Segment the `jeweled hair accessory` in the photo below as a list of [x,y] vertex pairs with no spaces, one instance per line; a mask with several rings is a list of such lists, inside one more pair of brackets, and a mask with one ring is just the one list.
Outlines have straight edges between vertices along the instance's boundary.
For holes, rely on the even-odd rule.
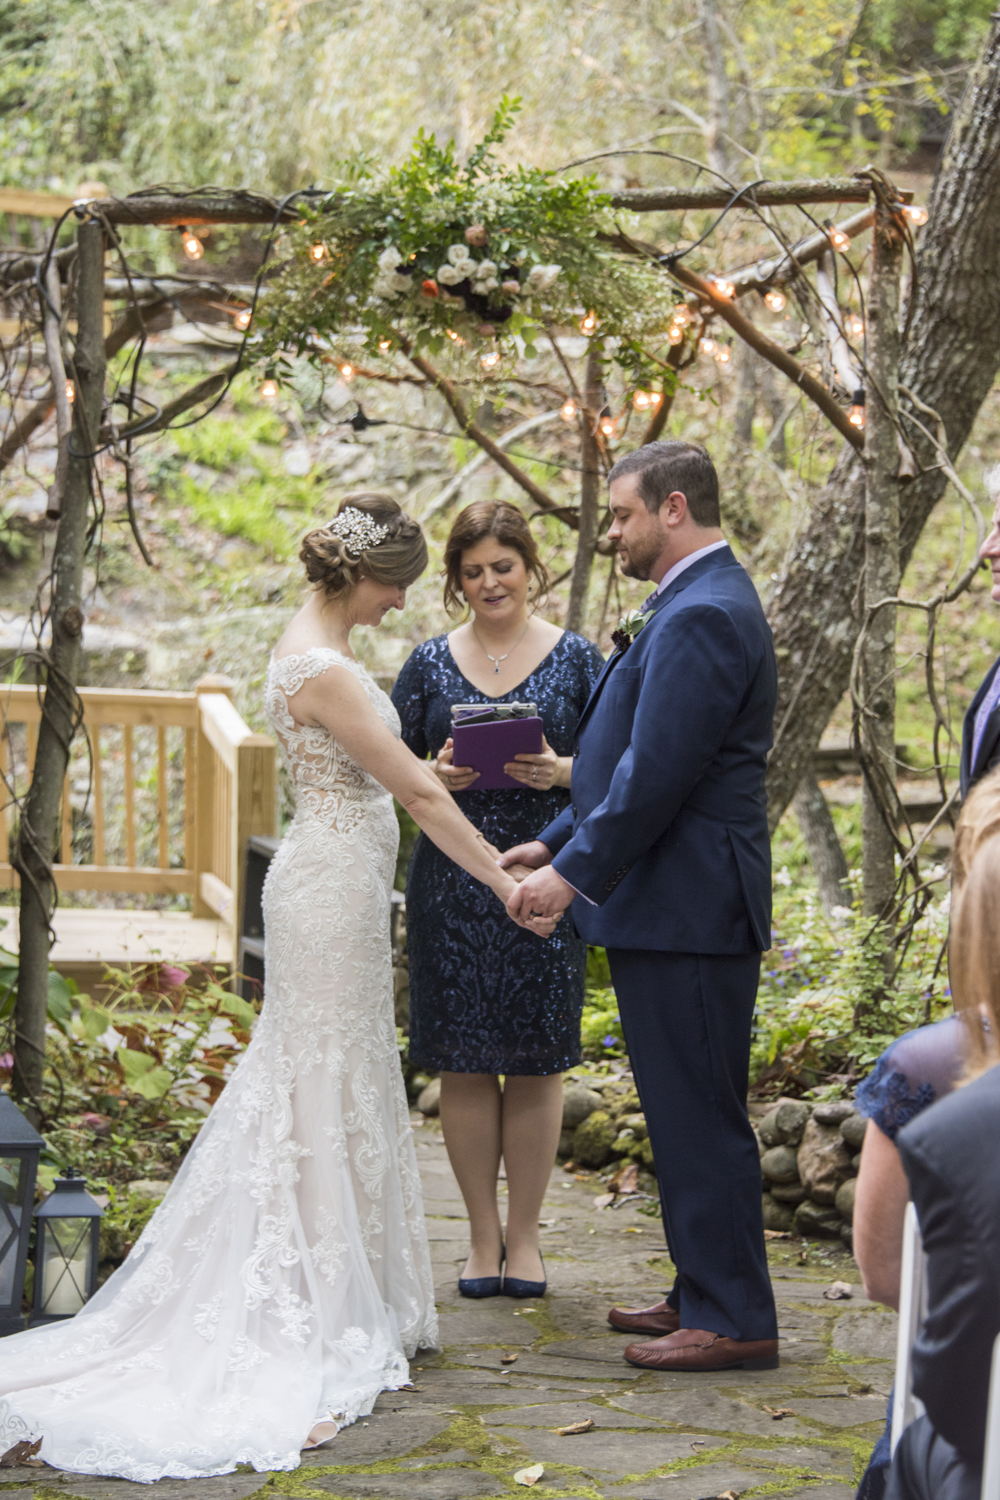
[[391,527],[374,521],[370,516],[354,507],[346,507],[324,528],[340,539],[348,553],[354,557],[377,546],[384,541],[389,534]]

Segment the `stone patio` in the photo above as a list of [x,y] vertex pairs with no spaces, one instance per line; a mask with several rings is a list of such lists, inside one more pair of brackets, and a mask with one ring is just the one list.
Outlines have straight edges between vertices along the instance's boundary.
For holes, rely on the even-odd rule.
[[[163,1481],[151,1486],[24,1468],[5,1470],[0,1487],[33,1493],[40,1500],[125,1500],[133,1495],[168,1500],[225,1500],[259,1494],[321,1500],[456,1500],[527,1494],[513,1479],[518,1470],[541,1462],[545,1473],[533,1489],[539,1500],[709,1500],[713,1497],[771,1495],[849,1500],[880,1429],[892,1376],[895,1317],[863,1299],[856,1269],[841,1248],[773,1240],[772,1269],[783,1341],[781,1369],[768,1372],[731,1371],[708,1377],[640,1372],[620,1359],[627,1337],[611,1332],[604,1318],[613,1300],[642,1304],[660,1297],[669,1275],[658,1219],[643,1216],[634,1204],[595,1212],[593,1198],[605,1189],[596,1177],[554,1172],[543,1212],[543,1236],[550,1290],[544,1301],[463,1301],[454,1284],[468,1246],[463,1208],[436,1123],[415,1122],[441,1316],[443,1352],[413,1360],[413,1390],[383,1395],[372,1414],[338,1436],[330,1447],[305,1455],[299,1471],[269,1475],[242,1472],[211,1481]],[[834,1278],[854,1283],[852,1300],[828,1302],[822,1294]],[[560,1435],[558,1429],[590,1418],[595,1425],[583,1435]]]

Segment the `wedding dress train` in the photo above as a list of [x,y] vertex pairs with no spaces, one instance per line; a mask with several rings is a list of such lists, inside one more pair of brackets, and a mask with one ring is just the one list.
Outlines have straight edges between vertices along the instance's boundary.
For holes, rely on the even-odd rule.
[[0,1340],[0,1443],[42,1436],[41,1457],[59,1469],[145,1481],[224,1474],[243,1462],[258,1470],[295,1468],[309,1433],[322,1422],[329,1433],[371,1409],[379,1393],[408,1381],[407,1355],[436,1342],[437,1324],[417,1169],[395,1036],[388,923],[398,835],[391,797],[323,729],[296,726],[286,703],[304,682],[338,662],[357,675],[382,720],[398,735],[399,721],[390,701],[358,663],[328,647],[270,661],[266,707],[296,789],[297,813],[271,865],[265,889],[266,1000],[250,1044],[165,1197],[125,1263],[74,1318]]

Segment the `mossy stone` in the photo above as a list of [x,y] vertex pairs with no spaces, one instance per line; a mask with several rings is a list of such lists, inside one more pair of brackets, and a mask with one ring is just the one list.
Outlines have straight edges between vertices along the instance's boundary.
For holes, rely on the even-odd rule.
[[841,1217],[835,1207],[815,1203],[806,1198],[796,1209],[794,1219],[795,1228],[802,1237],[813,1239],[840,1239]]
[[856,1113],[844,1119],[840,1124],[840,1132],[848,1147],[855,1153],[861,1151],[867,1128],[867,1117]]
[[791,1231],[794,1221],[792,1209],[787,1206],[776,1201],[769,1193],[764,1193],[762,1199],[764,1229],[781,1232]]
[[782,1144],[769,1149],[761,1159],[761,1170],[764,1177],[769,1181],[780,1183],[790,1183],[798,1180],[799,1174],[796,1152],[792,1147]]
[[593,1168],[601,1167],[611,1159],[617,1132],[615,1124],[606,1110],[597,1110],[577,1127],[573,1139],[573,1160],[583,1166]]

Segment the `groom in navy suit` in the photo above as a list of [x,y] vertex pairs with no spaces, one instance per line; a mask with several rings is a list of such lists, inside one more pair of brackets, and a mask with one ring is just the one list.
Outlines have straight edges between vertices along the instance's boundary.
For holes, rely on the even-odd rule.
[[616,462],[610,473],[611,538],[626,575],[655,582],[638,630],[623,632],[578,722],[570,806],[532,842],[507,852],[500,862],[533,867],[508,904],[514,920],[571,909],[576,928],[589,943],[605,947],[656,1164],[666,1236],[678,1276],[666,1300],[648,1309],[611,1309],[610,1322],[623,1331],[659,1335],[624,1350],[631,1364],[662,1370],[709,1371],[733,1367],[772,1368],[778,1364],[777,1324],[765,1253],[759,1156],[746,1108],[751,1030],[762,951],[770,946],[770,852],[764,779],[776,701],[776,667],[770,631],[753,584],[721,536],[717,474],[705,449],[691,443],[660,440]]

